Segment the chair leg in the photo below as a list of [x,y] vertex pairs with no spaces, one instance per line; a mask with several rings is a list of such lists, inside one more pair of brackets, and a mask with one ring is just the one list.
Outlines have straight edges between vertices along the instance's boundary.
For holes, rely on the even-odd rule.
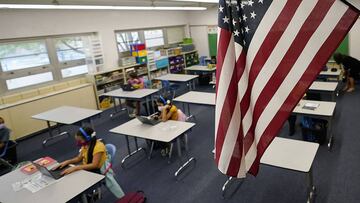
[[169,156],[169,163],[171,160],[173,149],[174,143],[171,143],[170,147]]

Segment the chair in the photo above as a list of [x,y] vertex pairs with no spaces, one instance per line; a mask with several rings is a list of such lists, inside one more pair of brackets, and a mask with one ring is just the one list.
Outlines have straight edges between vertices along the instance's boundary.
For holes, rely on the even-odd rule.
[[0,155],[0,158],[3,158],[6,154],[9,143],[9,142],[10,141],[6,142],[5,147],[4,146],[3,150]]
[[174,98],[176,94],[176,90],[180,88],[180,85],[174,84],[170,84],[170,82],[166,80],[167,81],[161,81],[162,85],[162,89],[163,95],[171,95],[171,100],[174,99]]
[[112,165],[113,163],[113,161],[116,154],[116,146],[112,144],[106,144],[105,146],[108,153],[111,157],[109,158],[111,158],[110,161]]

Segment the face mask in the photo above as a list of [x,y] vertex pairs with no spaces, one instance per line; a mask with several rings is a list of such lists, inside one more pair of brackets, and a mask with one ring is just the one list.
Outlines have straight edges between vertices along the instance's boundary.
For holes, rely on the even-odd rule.
[[5,126],[5,124],[0,124],[0,129],[3,129]]
[[87,142],[78,140],[77,139],[76,144],[78,147],[82,147],[87,145]]
[[161,112],[164,110],[165,106],[158,106],[158,110]]

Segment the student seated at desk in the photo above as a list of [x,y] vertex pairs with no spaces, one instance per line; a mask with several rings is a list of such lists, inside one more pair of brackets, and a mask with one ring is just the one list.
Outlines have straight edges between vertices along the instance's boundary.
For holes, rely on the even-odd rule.
[[173,104],[172,103],[170,100],[166,100],[164,97],[160,96],[156,103],[158,108],[158,110],[160,113],[160,118],[162,121],[173,120],[178,120],[178,111],[177,107]]
[[356,80],[360,79],[360,61],[350,56],[344,55],[340,53],[335,53],[334,55],[334,59],[337,64],[341,64],[343,65],[346,72],[346,80],[347,80],[345,88],[342,90],[348,92],[353,92],[355,89],[355,80]]
[[[138,77],[137,73],[136,72],[133,72],[129,73],[129,80],[126,82],[134,88],[137,89],[143,89],[144,87],[144,82],[143,78]],[[140,102],[138,101],[127,100],[126,105],[134,109],[132,113],[128,114],[131,116],[129,117],[134,117],[140,113]]]
[[5,126],[5,122],[3,118],[1,116],[0,118],[0,155],[4,152],[6,145],[9,141],[10,137],[10,129],[9,129]]
[[80,170],[85,170],[105,175],[106,185],[111,192],[118,198],[121,198],[124,194],[121,188],[114,178],[113,173],[109,159],[107,154],[105,145],[101,141],[97,140],[95,131],[89,127],[85,127],[79,129],[75,136],[76,144],[80,149],[79,155],[71,159],[61,162],[58,166],[53,169],[62,168],[68,165],[81,163],[81,164],[65,169],[62,174],[66,175],[74,172]]

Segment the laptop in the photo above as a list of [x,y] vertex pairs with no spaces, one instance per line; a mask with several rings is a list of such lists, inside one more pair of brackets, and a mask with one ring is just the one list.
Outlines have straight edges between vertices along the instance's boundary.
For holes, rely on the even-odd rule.
[[121,87],[123,91],[132,91],[137,90],[131,85],[129,84],[125,84],[121,86]]
[[161,122],[161,120],[156,117],[150,116],[149,117],[145,116],[136,116],[137,119],[144,124],[155,125]]
[[44,175],[51,177],[57,180],[58,179],[59,179],[64,176],[60,174],[62,173],[61,172],[66,169],[70,167],[71,166],[67,166],[60,169],[59,168],[55,170],[49,170],[45,167],[33,162],[32,164]]

